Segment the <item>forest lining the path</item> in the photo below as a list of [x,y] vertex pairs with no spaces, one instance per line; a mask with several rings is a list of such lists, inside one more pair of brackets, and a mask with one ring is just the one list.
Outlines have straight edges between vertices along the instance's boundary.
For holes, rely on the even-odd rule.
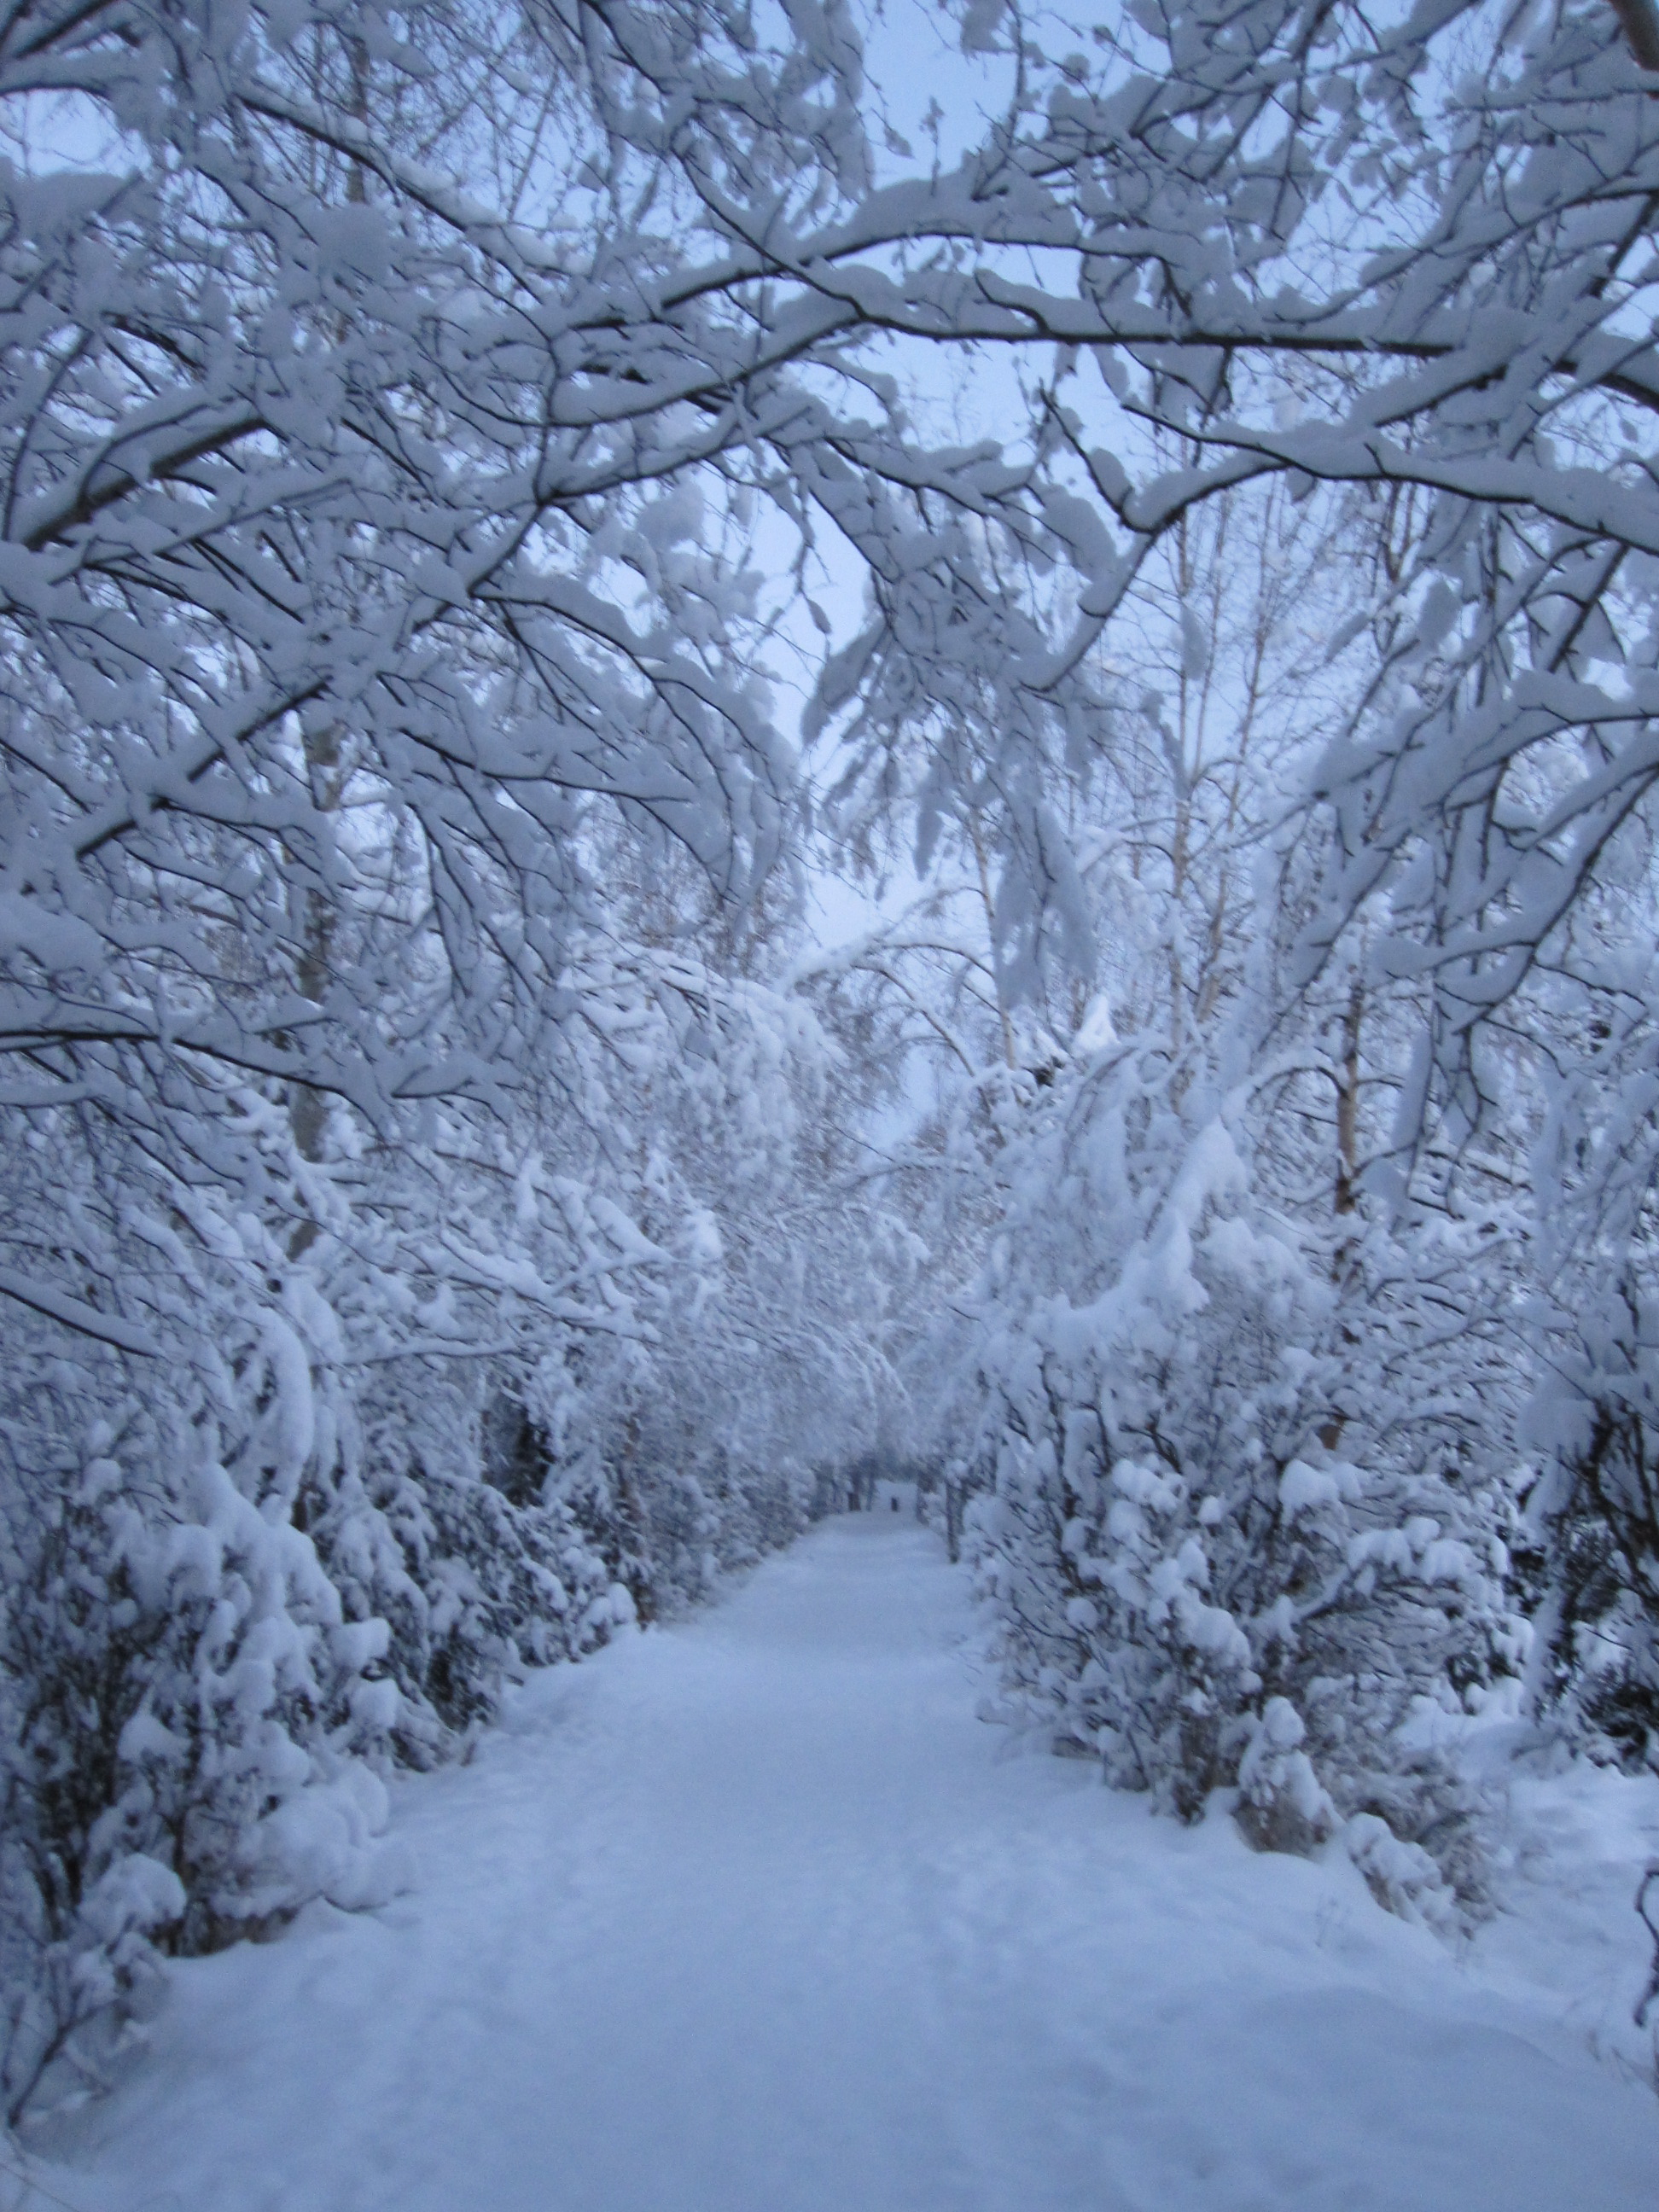
[[[1015,1740],[1109,1785],[1174,1866],[1251,1846],[1259,1902],[1341,1867],[1425,1962],[1503,1950],[1522,1854],[1599,1965],[1599,1923],[1567,1905],[1601,1815],[1633,1891],[1659,1752],[1659,27],[1650,0],[1120,0],[1041,9],[999,0],[17,0],[0,18],[0,2106],[13,2146],[115,2085],[177,1988],[243,1988],[250,1942],[299,1960],[320,1911],[398,1917],[384,1826],[413,1777],[441,1804],[555,1669],[697,1651],[838,1539],[812,1532],[876,1480],[909,1475],[982,1604],[991,1707]],[[1659,2016],[1638,1974],[1598,2041],[1659,2081]]]

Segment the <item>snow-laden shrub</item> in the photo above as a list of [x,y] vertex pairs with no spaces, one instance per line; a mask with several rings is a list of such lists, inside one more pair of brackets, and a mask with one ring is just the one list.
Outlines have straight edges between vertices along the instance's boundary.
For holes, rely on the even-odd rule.
[[592,1650],[632,1609],[587,1533],[560,1501],[543,1496],[546,1476],[514,1428],[520,1461],[502,1457],[501,1395],[477,1364],[459,1373],[437,1364],[415,1363],[398,1393],[367,1392],[358,1403],[364,1422],[361,1447],[343,1464],[316,1471],[297,1503],[349,1620],[384,1623],[387,1728],[398,1757],[419,1767],[432,1765],[465,1732],[495,1718],[505,1687],[525,1670]]
[[1066,1078],[1034,1119],[981,1296],[972,1395],[983,1492],[972,1511],[980,1578],[994,1609],[1009,1698],[1066,1746],[1099,1757],[1109,1778],[1194,1820],[1216,1789],[1236,1789],[1240,1826],[1260,1845],[1308,1850],[1356,1812],[1383,1820],[1408,1843],[1422,1836],[1468,1881],[1467,1812],[1450,1773],[1399,1734],[1415,1698],[1459,1699],[1516,1663],[1520,1635],[1505,1607],[1503,1559],[1426,1404],[1410,1422],[1389,1360],[1401,1348],[1384,1310],[1391,1291],[1348,1223],[1341,1284],[1333,1275],[1333,1247],[1267,1203],[1250,1170],[1249,1124],[1235,1111],[1194,1121],[1127,1055],[1110,1068]]
[[78,1465],[8,1471],[4,1617],[0,1627],[0,1758],[6,2043],[0,2059],[8,2111],[15,2115],[54,2058],[87,2065],[92,2048],[76,2032],[99,2021],[112,2033],[153,1977],[156,1949],[200,1951],[268,1927],[318,1894],[349,1905],[380,1900],[397,1877],[375,1839],[386,1816],[385,1790],[356,1753],[380,1733],[382,1685],[366,1679],[386,1645],[384,1623],[350,1625],[307,1537],[285,1520],[266,1517],[236,1486],[200,1431],[163,1431],[135,1414],[121,1437],[94,1427]]

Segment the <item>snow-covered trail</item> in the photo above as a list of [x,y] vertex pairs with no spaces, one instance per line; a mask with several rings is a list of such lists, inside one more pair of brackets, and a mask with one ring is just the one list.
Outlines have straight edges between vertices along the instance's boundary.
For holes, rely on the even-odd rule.
[[1377,1911],[1348,1868],[1250,1856],[1222,1820],[1188,1834],[1104,1790],[1085,1766],[1011,1752],[1003,1733],[976,1720],[963,1586],[925,1531],[874,1517],[831,1523],[761,1571],[723,1608],[537,1680],[472,1765],[402,1789],[396,1819],[419,1855],[417,1887],[376,1916],[316,1911],[279,1942],[185,1966],[143,2063],[57,2143],[52,2182],[90,2212],[1622,2212],[1659,2203],[1659,2100],[1602,2069],[1522,1990],[1480,1982],[1431,1938]]

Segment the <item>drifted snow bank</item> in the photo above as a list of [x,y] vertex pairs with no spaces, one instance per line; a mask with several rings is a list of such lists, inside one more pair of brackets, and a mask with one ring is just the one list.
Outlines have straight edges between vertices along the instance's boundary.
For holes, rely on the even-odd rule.
[[1659,2195],[1659,2098],[1634,2075],[1647,2048],[1628,2022],[1648,1960],[1630,1901],[1639,1863],[1659,1848],[1659,1785],[1583,1771],[1513,1785],[1500,1916],[1459,1948],[1379,1908],[1339,1839],[1315,1861],[1249,1851],[1225,1817],[1185,1831],[1103,1788],[1088,1764],[1031,1755],[971,1716],[983,1681],[963,1589],[930,1535],[891,1516],[827,1524],[710,1616],[624,1639],[590,1666],[536,1677],[471,1765],[398,1785],[391,1837],[418,1855],[415,1891],[374,1915],[314,1908],[280,1941],[184,1965],[145,2057],[112,2099],[33,2137],[43,2181],[93,2212],[1646,2212]]

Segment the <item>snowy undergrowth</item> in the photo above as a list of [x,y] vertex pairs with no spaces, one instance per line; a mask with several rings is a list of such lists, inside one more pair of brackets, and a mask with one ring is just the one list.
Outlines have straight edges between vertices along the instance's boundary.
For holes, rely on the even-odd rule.
[[396,1784],[391,1832],[419,1858],[413,1892],[374,1915],[313,1907],[276,1942],[185,1964],[143,2056],[106,2100],[30,2138],[40,2179],[84,2212],[448,2211],[465,2202],[514,2212],[1646,2212],[1659,2162],[1659,2116],[1627,2019],[1647,1959],[1629,1900],[1638,1865],[1659,1843],[1659,1784],[1584,1768],[1506,1783],[1510,1862],[1495,1875],[1493,1917],[1455,1944],[1379,1909],[1347,1856],[1254,1853],[1220,1811],[1187,1828],[973,1717],[986,1670],[965,1590],[932,1535],[883,1514],[830,1522],[696,1620],[621,1638],[589,1666],[533,1675],[471,1765]]

